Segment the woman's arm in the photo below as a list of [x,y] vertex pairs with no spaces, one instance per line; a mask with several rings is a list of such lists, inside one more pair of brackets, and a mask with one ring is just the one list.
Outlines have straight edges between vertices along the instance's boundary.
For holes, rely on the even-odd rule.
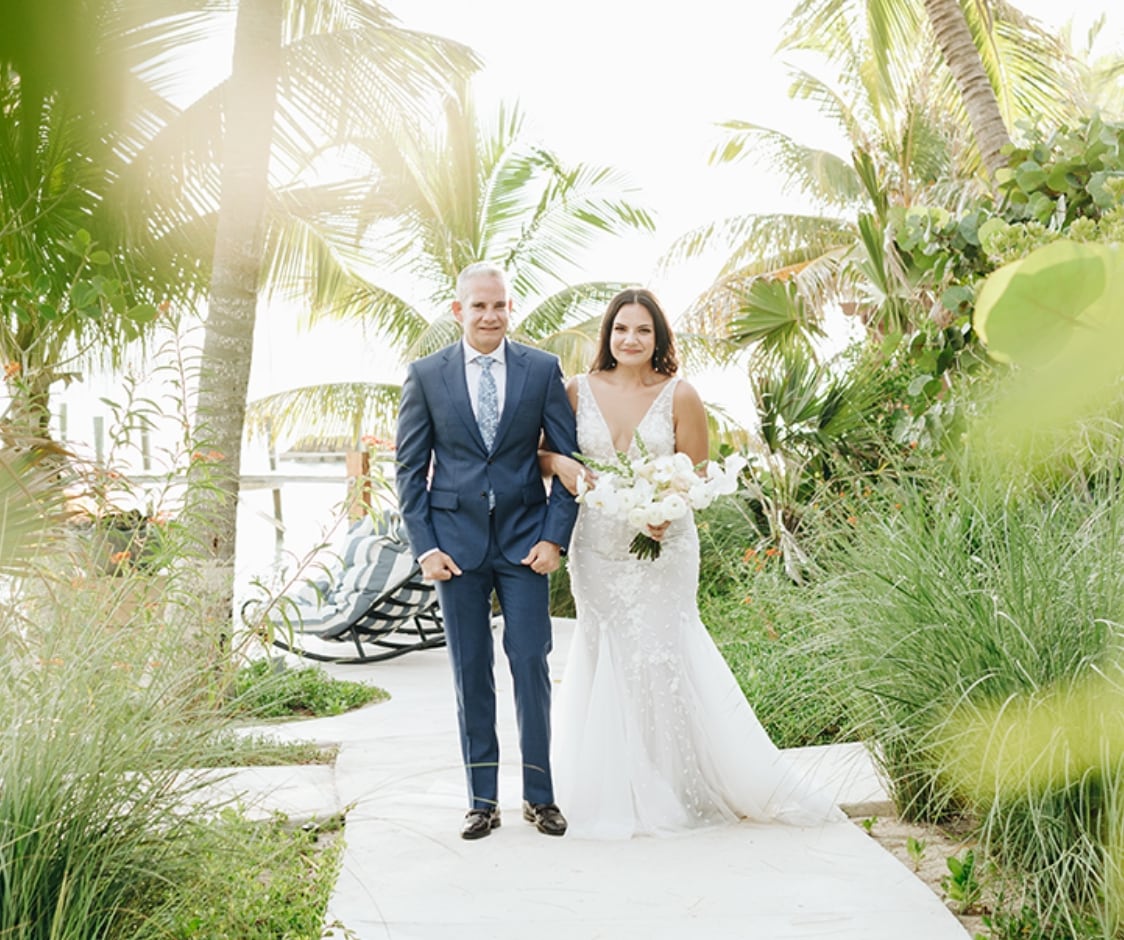
[[[584,474],[588,480],[592,480],[592,475],[579,461],[568,455],[559,453],[550,449],[552,443],[543,436],[538,453],[541,474],[548,479],[556,477],[571,494],[577,495],[577,481]],[[577,411],[577,386],[575,378],[571,378],[566,383],[566,391],[572,410]]]
[[708,425],[706,413],[701,399],[694,387],[682,379],[674,390],[673,405],[673,416],[676,451],[684,453],[690,458],[693,464],[699,464],[709,458]]

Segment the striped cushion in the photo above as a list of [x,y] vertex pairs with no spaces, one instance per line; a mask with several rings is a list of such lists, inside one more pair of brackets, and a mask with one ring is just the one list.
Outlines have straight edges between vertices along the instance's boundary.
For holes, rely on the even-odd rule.
[[[333,584],[318,592],[304,592],[290,605],[281,605],[273,619],[278,623],[286,622],[293,627],[326,635],[341,631],[369,610],[376,599],[387,590],[406,581],[414,570],[414,560],[408,545],[384,536],[362,536],[354,540],[347,555],[354,563],[343,568]],[[426,599],[433,588],[396,591],[393,596],[399,604],[418,605]],[[402,606],[388,605],[395,612],[402,612]]]

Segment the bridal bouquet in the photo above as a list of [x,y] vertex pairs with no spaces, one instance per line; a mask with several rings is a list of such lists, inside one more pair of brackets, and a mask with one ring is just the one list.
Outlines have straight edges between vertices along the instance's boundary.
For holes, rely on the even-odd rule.
[[625,519],[639,530],[629,545],[630,552],[645,560],[659,558],[661,543],[646,533],[647,526],[658,526],[685,516],[689,511],[705,509],[719,496],[734,493],[737,488],[739,475],[748,462],[740,455],[731,456],[722,463],[710,461],[694,466],[686,454],[678,453],[671,456],[652,456],[637,435],[636,441],[642,457],[633,461],[624,453],[618,451],[616,463],[611,464],[576,455],[577,459],[598,473],[593,485],[583,476],[579,478],[577,501],[598,509],[615,518]]

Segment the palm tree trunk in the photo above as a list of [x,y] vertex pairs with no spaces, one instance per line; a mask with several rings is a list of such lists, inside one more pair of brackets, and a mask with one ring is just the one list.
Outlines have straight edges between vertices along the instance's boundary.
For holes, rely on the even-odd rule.
[[268,176],[282,47],[283,0],[239,0],[232,71],[224,117],[222,185],[198,399],[196,454],[191,473],[191,519],[203,536],[200,569],[203,625],[215,625],[224,639],[233,615],[235,534],[242,443],[258,291],[262,268],[265,209],[269,191]]
[[940,51],[960,90],[972,130],[985,167],[993,178],[997,170],[1007,165],[1000,149],[1010,140],[995,91],[985,71],[959,0],[924,0],[924,5]]

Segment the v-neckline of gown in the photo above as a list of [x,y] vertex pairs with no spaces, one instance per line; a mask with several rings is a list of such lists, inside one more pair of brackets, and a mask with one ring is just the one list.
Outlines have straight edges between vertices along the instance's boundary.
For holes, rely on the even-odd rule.
[[622,451],[617,448],[616,442],[613,437],[613,432],[602,410],[591,382],[587,374],[584,379],[595,410],[607,434],[614,453],[629,453],[635,443],[636,434],[644,423],[669,386],[673,385],[675,380],[674,376],[668,378],[650,403],[630,434],[628,447]]

